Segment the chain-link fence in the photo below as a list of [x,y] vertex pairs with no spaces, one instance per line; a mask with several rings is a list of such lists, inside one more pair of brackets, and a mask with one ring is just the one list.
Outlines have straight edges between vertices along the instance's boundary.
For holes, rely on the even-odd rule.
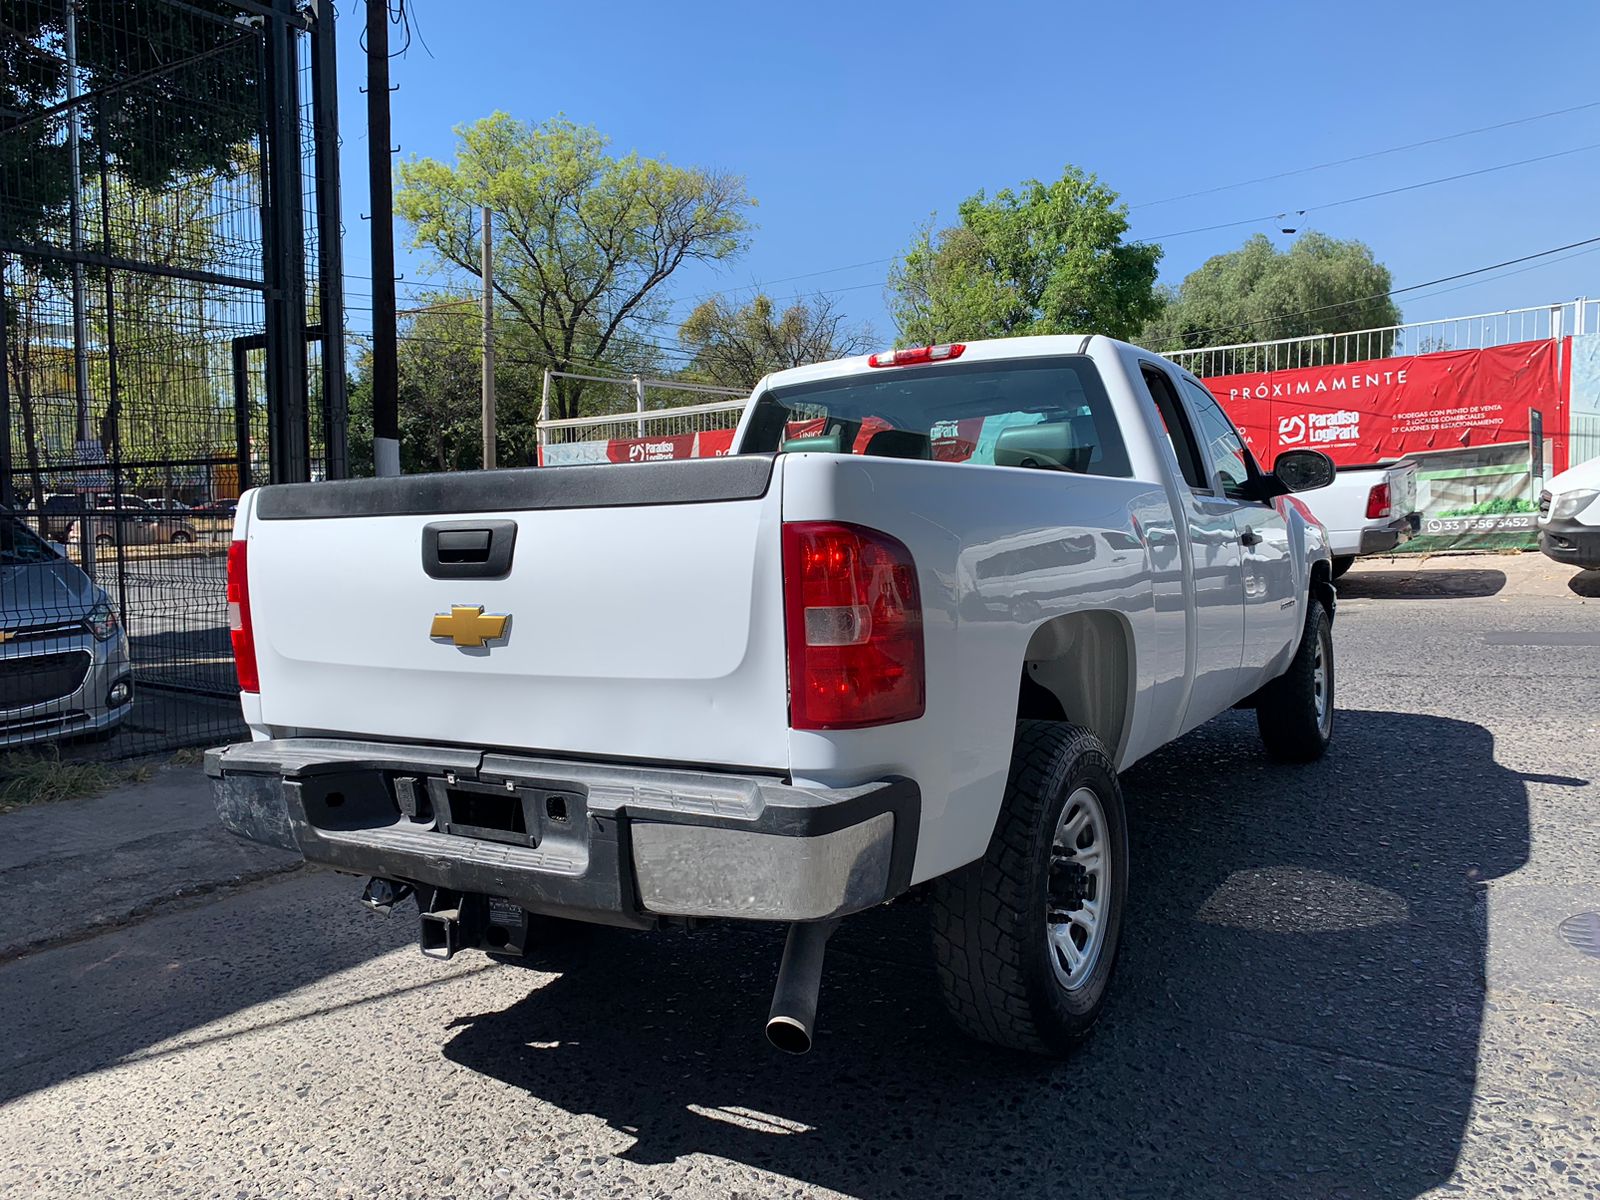
[[308,72],[310,24],[291,4],[212,0],[6,0],[0,30],[0,460],[0,748],[49,744],[118,757],[225,739],[240,733],[224,588],[226,551],[237,496],[253,482],[306,476],[326,455],[327,423],[313,418],[323,387],[307,374],[307,344],[320,340],[323,299],[317,286],[316,153],[327,122],[302,120],[316,90]]

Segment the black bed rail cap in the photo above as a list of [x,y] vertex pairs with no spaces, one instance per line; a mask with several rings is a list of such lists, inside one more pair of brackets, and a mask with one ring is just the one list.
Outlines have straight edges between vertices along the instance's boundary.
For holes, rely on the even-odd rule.
[[766,495],[775,461],[774,455],[733,455],[718,458],[631,464],[598,464],[450,473],[265,486],[257,497],[254,517],[264,520],[294,520],[640,506],[723,502],[755,499]]

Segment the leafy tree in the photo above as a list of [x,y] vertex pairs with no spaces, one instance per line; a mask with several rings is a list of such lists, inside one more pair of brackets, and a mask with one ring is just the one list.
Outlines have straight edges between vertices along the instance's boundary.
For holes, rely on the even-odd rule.
[[1128,226],[1125,208],[1114,192],[1091,175],[1069,166],[1054,184],[1032,180],[989,197],[981,191],[959,204],[959,225],[934,233],[931,223],[920,228],[902,262],[892,269],[889,282],[891,312],[903,340],[917,344],[969,338],[1077,332],[1129,337],[1159,310],[1154,290],[1160,247],[1123,241]]
[[870,326],[851,327],[832,299],[820,293],[807,302],[798,300],[780,313],[769,296],[759,295],[743,306],[733,306],[721,297],[709,298],[696,307],[679,330],[678,343],[694,356],[686,373],[721,386],[748,388],[771,371],[862,353],[873,337]]
[[[499,113],[459,129],[455,164],[425,158],[400,164],[396,211],[412,225],[412,246],[431,251],[442,265],[476,278],[480,275],[481,205],[494,211],[494,289],[524,328],[541,359],[558,370],[592,371],[597,364],[627,368],[656,353],[647,329],[666,317],[660,288],[686,262],[724,262],[744,251],[750,224],[745,211],[753,205],[738,177],[629,154],[614,158],[600,132],[559,118],[534,126]],[[553,390],[552,417],[579,416],[582,381],[562,379]]]
[[[1301,234],[1287,251],[1279,252],[1264,234],[1253,235],[1240,249],[1209,259],[1166,294],[1164,310],[1145,327],[1141,341],[1157,351],[1304,337],[1355,330],[1381,330],[1400,323],[1401,311],[1387,294],[1392,287],[1391,275],[1365,243],[1311,231]],[[1330,339],[1301,344],[1292,365],[1308,365],[1387,356],[1394,343],[1392,331],[1361,339]],[[1227,354],[1228,362],[1215,364],[1230,372],[1254,370],[1270,365],[1259,350],[1245,349]]]
[[[103,103],[82,103],[80,151],[86,172],[104,156],[109,166],[138,187],[156,192],[176,177],[229,167],[237,146],[253,137],[260,124],[259,62],[254,33],[232,23],[238,9],[220,0],[193,0],[182,6],[155,0],[72,0],[77,10],[77,53],[82,89],[87,94],[114,87]],[[66,77],[61,45],[66,27],[63,0],[0,0],[0,130],[0,237],[26,242],[48,235],[64,219],[70,196],[71,176],[63,114],[42,115],[66,98]]]
[[[398,340],[398,389],[402,470],[410,473],[470,469],[481,463],[481,413],[482,327],[476,304],[441,294],[426,294],[403,320]],[[543,372],[522,322],[506,317],[496,327],[496,438],[499,461],[506,465],[527,465],[535,461],[537,419]],[[369,474],[372,362],[370,347],[360,352],[349,387],[351,474]]]

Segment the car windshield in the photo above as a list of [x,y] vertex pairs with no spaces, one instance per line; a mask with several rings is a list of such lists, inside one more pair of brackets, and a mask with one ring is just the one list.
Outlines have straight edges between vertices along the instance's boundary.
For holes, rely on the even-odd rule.
[[10,518],[0,519],[0,566],[15,566],[55,561],[59,557],[50,546],[25,526]]
[[874,369],[871,373],[771,389],[757,398],[742,446],[743,453],[818,451],[987,465],[1042,466],[1088,474],[1123,477],[1131,474],[1128,458],[1097,370],[1086,356],[994,362],[952,362],[926,367]]

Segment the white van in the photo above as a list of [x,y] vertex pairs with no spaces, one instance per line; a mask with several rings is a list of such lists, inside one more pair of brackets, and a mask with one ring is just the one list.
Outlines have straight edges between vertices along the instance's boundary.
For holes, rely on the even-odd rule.
[[1587,569],[1600,569],[1600,458],[1596,458],[1556,475],[1540,496],[1538,523],[1540,548],[1544,554],[1558,562]]

